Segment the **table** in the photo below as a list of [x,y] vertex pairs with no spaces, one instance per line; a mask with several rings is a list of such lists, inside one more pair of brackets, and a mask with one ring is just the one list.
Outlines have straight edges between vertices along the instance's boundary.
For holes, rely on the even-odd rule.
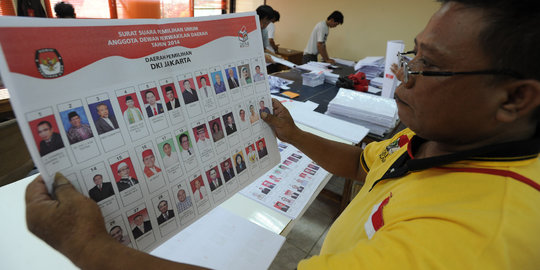
[[303,52],[292,49],[290,49],[279,47],[277,52],[276,54],[280,56],[284,59],[298,65],[302,65],[303,56]]
[[[296,97],[295,100],[300,101],[311,101],[320,105],[313,111],[320,113],[326,113],[329,102],[338,94],[339,87],[325,82],[324,84],[315,87],[303,86],[301,74],[309,72],[298,68],[272,73],[271,75],[293,81],[288,91],[297,93],[301,96]],[[353,181],[352,179],[346,179],[342,195],[326,190],[322,190],[321,194],[330,199],[339,203],[340,203],[340,210],[343,211],[350,201],[352,193]],[[370,134],[356,146],[362,146],[374,141],[379,141],[390,138],[395,134],[406,127],[400,122],[394,129],[394,130],[382,137],[374,134]],[[338,68],[332,72],[344,76],[354,73],[353,67],[346,66],[337,64]],[[286,96],[280,94],[278,95],[287,98],[289,97]]]
[[10,96],[8,90],[5,88],[0,88],[0,121],[4,118],[9,118],[13,117],[13,111],[9,100]]
[[[293,81],[288,91],[297,93],[301,96],[294,98],[298,101],[310,101],[320,104],[314,111],[321,113],[325,113],[327,109],[328,104],[337,94],[339,87],[325,82],[324,84],[315,87],[303,86],[301,74],[309,72],[298,68],[288,70],[270,74],[274,76]],[[346,76],[353,73],[354,71],[353,67],[338,65],[340,67],[333,71],[341,76]],[[281,96],[288,98],[282,94]]]

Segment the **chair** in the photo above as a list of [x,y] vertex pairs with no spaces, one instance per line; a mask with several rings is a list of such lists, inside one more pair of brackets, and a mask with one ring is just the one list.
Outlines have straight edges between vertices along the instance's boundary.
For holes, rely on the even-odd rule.
[[3,160],[0,163],[0,186],[6,185],[27,176],[34,166],[33,162],[28,151],[17,123],[16,119],[12,119],[0,123],[0,152]]

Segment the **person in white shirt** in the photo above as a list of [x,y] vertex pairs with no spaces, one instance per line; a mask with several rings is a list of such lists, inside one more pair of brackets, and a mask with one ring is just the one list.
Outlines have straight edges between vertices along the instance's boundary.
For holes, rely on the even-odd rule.
[[164,145],[163,143],[163,151],[165,154],[163,157],[163,161],[165,169],[166,168],[168,168],[176,164],[178,164],[179,161],[177,155],[172,153],[172,148],[170,144],[169,143],[165,143]]
[[343,23],[344,17],[342,13],[338,11],[334,11],[327,19],[326,21],[322,21],[317,24],[314,28],[311,34],[310,38],[304,51],[303,58],[303,63],[307,63],[311,61],[317,61],[318,54],[321,54],[323,62],[335,64],[335,61],[329,57],[326,47],[326,42],[329,32],[329,28],[333,28]]
[[274,15],[267,27],[262,31],[266,31],[266,38],[264,44],[265,49],[273,53],[279,52],[278,51],[278,47],[279,45],[275,43],[274,36],[275,38],[275,27],[274,23],[278,22],[280,18],[280,14],[278,11],[274,10]]
[[207,98],[212,95],[212,91],[213,93],[211,86],[207,84],[207,80],[206,77],[202,76],[199,80],[200,84],[199,85],[199,93],[205,97],[206,98]]
[[135,104],[132,97],[130,96],[126,96],[125,101],[127,108],[123,113],[123,116],[127,124],[132,124],[137,122],[143,120],[142,113],[139,108],[135,107],[134,104]]
[[200,152],[204,151],[205,149],[209,149],[213,146],[212,145],[209,139],[207,139],[206,134],[206,128],[204,125],[200,125],[202,126],[197,127],[197,143]]

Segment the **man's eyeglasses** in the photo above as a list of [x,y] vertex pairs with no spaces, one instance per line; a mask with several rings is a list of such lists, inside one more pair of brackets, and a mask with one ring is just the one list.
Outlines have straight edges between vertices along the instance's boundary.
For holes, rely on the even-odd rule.
[[404,55],[416,54],[416,51],[408,51],[403,53],[398,52],[399,67],[403,69],[404,73],[402,83],[407,84],[409,80],[410,75],[433,76],[443,76],[466,75],[503,75],[521,79],[524,77],[517,72],[510,70],[498,69],[494,69],[471,71],[456,72],[448,71],[413,71],[409,66],[409,59]]

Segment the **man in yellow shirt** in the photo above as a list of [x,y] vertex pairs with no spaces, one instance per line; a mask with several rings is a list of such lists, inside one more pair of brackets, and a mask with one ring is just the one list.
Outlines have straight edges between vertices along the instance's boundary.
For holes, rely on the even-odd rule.
[[[262,113],[262,118],[271,125],[279,138],[294,145],[327,170],[337,175],[355,179],[365,179],[365,186],[331,227],[319,255],[300,262],[297,269],[537,269],[540,265],[538,229],[540,225],[540,124],[540,72],[538,68],[540,36],[539,5],[533,0],[511,1],[507,0],[477,1],[446,1],[415,40],[414,58],[410,62],[400,61],[401,68],[394,68],[402,83],[395,92],[400,118],[408,128],[389,140],[371,144],[363,151],[359,148],[326,140],[298,129],[286,109],[274,100],[274,114]],[[107,235],[99,209],[95,203],[79,194],[64,177],[58,176],[55,183],[56,201],[48,195],[40,177],[27,188],[27,221],[29,229],[82,268],[193,269],[197,267],[165,261],[123,246]],[[78,209],[79,213],[73,218],[71,209]],[[116,260],[103,260],[113,254]]]

